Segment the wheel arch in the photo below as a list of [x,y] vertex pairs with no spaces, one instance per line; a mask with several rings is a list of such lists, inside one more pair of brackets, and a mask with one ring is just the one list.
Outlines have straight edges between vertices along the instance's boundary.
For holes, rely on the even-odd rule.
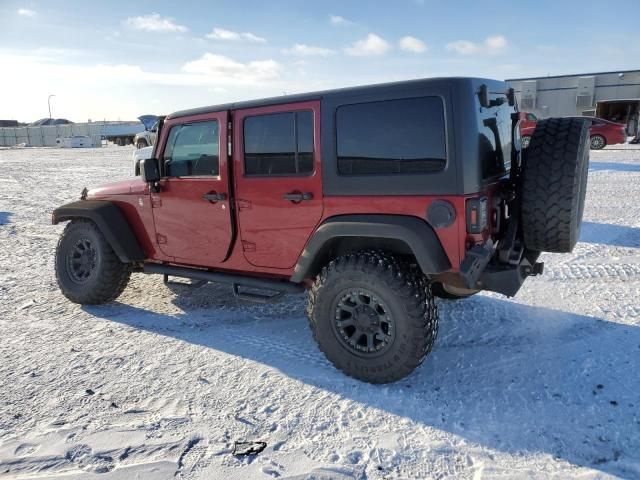
[[134,233],[120,208],[112,202],[100,200],[82,200],[64,205],[54,210],[52,216],[52,223],[54,224],[79,218],[91,220],[98,227],[122,263],[129,263],[143,261],[146,257]]
[[368,249],[385,250],[398,255],[413,255],[424,274],[435,274],[449,270],[451,265],[436,233],[426,221],[417,217],[400,215],[372,214],[368,215],[339,215],[325,220],[316,230],[298,259],[291,281],[298,282],[316,276],[329,261],[349,251]]

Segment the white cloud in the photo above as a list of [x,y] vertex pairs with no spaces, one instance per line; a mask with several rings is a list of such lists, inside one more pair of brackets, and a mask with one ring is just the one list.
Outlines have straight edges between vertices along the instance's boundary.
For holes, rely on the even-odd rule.
[[251,42],[260,43],[265,43],[266,39],[262,37],[256,35],[250,32],[236,32],[228,30],[222,28],[214,27],[212,32],[206,35],[207,38],[219,40],[232,41],[239,41],[243,40]]
[[493,51],[496,50],[501,50],[507,47],[507,41],[505,37],[501,35],[493,36],[486,38],[485,43],[486,47]]
[[296,44],[291,48],[282,50],[283,53],[288,54],[302,56],[327,56],[335,53],[334,50],[322,47],[303,44]]
[[354,56],[371,56],[382,55],[388,52],[392,47],[386,40],[373,33],[369,33],[366,38],[355,42],[352,46],[345,48],[345,52],[349,55]]
[[404,36],[399,40],[399,45],[402,50],[414,53],[422,53],[426,51],[427,47],[424,42],[417,38],[410,36]]
[[90,84],[103,86],[112,84],[123,85],[146,85],[217,87],[234,87],[240,85],[264,86],[279,80],[281,76],[282,66],[274,60],[260,60],[243,63],[224,56],[208,53],[197,59],[185,63],[179,71],[164,72],[147,70],[140,65],[132,64],[88,64],[72,63],[62,59],[41,57],[39,52],[35,54],[3,54],[0,49],[0,64],[16,65],[24,78],[41,78],[45,76],[53,82],[62,82],[66,85],[74,84]]
[[450,51],[463,55],[485,54],[494,55],[499,54],[504,52],[508,45],[507,39],[501,35],[487,37],[482,43],[476,43],[465,40],[461,40],[454,42],[448,44],[446,48]]
[[339,15],[330,15],[330,23],[335,26],[344,26],[352,24],[352,22],[343,17]]
[[21,16],[32,17],[34,17],[37,13],[36,11],[29,9],[23,8],[21,8],[17,10],[17,14]]
[[252,61],[247,63],[241,63],[222,55],[206,53],[198,59],[186,63],[181,69],[188,74],[204,75],[214,83],[218,81],[233,84],[255,84],[266,81],[275,79],[280,76],[281,65],[277,62],[273,60]]
[[[2,110],[8,117],[29,122],[46,115],[46,103],[43,115],[41,99],[53,92],[58,96],[54,107],[56,116],[78,121],[93,119],[132,119],[150,109],[158,113],[167,113],[190,106],[201,105],[205,96],[205,103],[223,103],[251,98],[262,98],[277,95],[282,91],[294,93],[299,91],[320,90],[327,87],[314,77],[302,82],[292,65],[282,66],[266,57],[252,57],[257,62],[249,62],[232,57],[225,63],[206,66],[203,62],[191,66],[192,72],[185,71],[188,61],[201,59],[200,54],[186,57],[176,65],[171,62],[152,68],[136,62],[111,63],[95,61],[95,52],[87,51],[81,56],[57,56],[39,50],[25,49],[11,50],[0,46],[0,65],[11,65],[15,74],[6,78],[6,88],[16,94],[2,99]],[[151,105],[153,97],[162,100],[160,105]]]
[[164,32],[183,33],[189,30],[186,26],[177,24],[172,17],[162,17],[157,13],[152,13],[152,14],[134,17],[129,17],[123,23],[128,27],[136,30],[140,30],[152,32]]

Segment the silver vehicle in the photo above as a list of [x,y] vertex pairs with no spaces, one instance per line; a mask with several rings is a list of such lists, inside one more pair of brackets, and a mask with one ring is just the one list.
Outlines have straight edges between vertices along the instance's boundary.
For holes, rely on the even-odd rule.
[[136,148],[140,149],[155,145],[158,126],[161,117],[154,115],[144,115],[137,118],[142,122],[145,127],[145,130],[135,135],[134,142]]

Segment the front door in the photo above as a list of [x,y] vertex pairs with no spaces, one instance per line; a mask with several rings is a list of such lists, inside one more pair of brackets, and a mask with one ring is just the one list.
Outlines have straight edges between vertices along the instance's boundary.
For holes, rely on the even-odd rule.
[[227,111],[169,120],[164,124],[162,142],[157,150],[162,174],[159,191],[151,196],[158,247],[164,254],[180,262],[206,266],[214,266],[227,259],[232,238],[232,227],[229,200],[229,183],[227,161]]
[[321,219],[323,210],[323,198],[321,174],[319,126],[320,118],[320,103],[316,101],[234,111],[234,164],[238,215],[243,252],[247,261],[256,266],[287,269],[294,266],[308,239]]

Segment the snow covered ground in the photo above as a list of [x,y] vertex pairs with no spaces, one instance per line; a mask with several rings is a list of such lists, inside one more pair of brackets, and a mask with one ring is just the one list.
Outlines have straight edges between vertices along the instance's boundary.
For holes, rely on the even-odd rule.
[[[131,176],[130,148],[67,150],[45,149],[0,150],[0,478],[59,478],[145,479],[184,478],[231,479],[307,478],[330,479],[437,478],[640,478],[640,150],[628,146],[592,153],[583,236],[572,255],[545,255],[545,276],[530,279],[515,299],[485,294],[460,302],[440,302],[441,328],[434,352],[412,376],[396,384],[372,387],[336,372],[314,344],[303,312],[304,297],[291,297],[270,307],[234,300],[229,288],[211,285],[191,291],[183,287],[165,288],[159,276],[134,275],[128,288],[115,304],[86,308],[68,302],[58,291],[53,272],[53,251],[62,226],[50,226],[50,212],[57,206],[77,198],[83,187]],[[235,440],[263,440],[269,446],[254,458],[236,458],[230,454]]]

